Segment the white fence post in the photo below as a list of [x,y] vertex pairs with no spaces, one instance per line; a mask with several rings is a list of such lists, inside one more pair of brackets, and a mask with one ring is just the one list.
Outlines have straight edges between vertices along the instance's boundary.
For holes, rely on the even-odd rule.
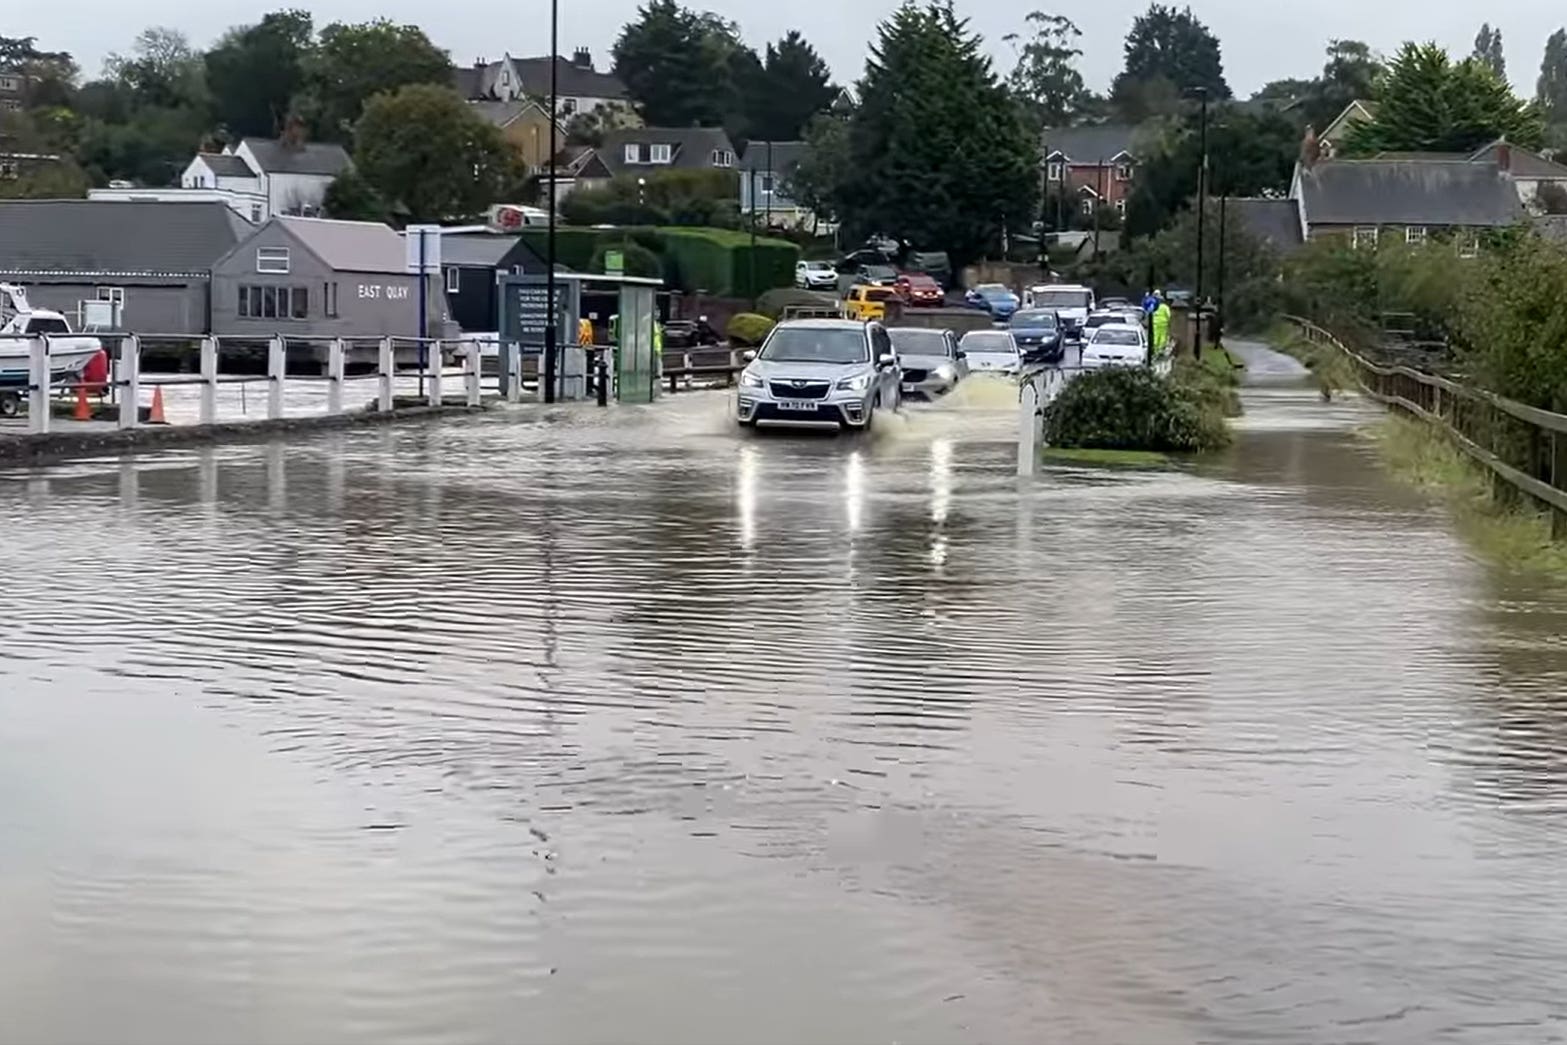
[[1020,477],[1034,475],[1038,453],[1039,428],[1038,413],[1040,398],[1036,379],[1030,378],[1019,389],[1017,472]]
[[52,374],[51,370],[48,337],[44,335],[31,338],[29,342],[29,378],[30,388],[28,405],[29,431],[34,434],[45,434],[49,432],[51,419],[50,388]]
[[378,409],[382,412],[391,412],[394,404],[393,386],[395,371],[395,359],[393,339],[389,336],[382,338],[379,347],[378,370]]
[[327,414],[336,415],[343,413],[343,408],[346,346],[343,338],[334,338],[328,346],[327,367]]
[[268,362],[268,392],[267,415],[269,420],[282,419],[284,412],[286,353],[285,340],[280,336],[276,336],[269,341]]
[[428,406],[439,407],[443,403],[441,379],[444,355],[443,356],[444,343],[438,339],[427,344],[425,353],[428,384]]
[[139,424],[139,399],[140,379],[139,364],[140,344],[139,337],[133,334],[121,339],[118,366],[118,381],[121,398],[120,407],[119,428],[124,429],[136,428]]
[[200,375],[204,382],[200,389],[199,423],[203,425],[215,424],[217,410],[218,338],[209,336],[203,338],[200,345]]
[[482,358],[479,343],[469,340],[464,343],[464,375],[466,399],[468,407],[477,407],[482,405],[481,372]]
[[502,363],[507,369],[507,401],[511,403],[520,403],[522,396],[522,356],[520,344],[515,342],[501,342],[500,351]]

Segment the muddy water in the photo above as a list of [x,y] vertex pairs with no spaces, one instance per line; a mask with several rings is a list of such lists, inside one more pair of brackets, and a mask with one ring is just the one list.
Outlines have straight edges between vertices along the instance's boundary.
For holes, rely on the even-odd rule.
[[493,418],[0,474],[0,532],[6,535],[0,642],[0,1040],[8,1041],[1537,1042],[1567,1037],[1567,709],[1562,595],[1475,564],[1436,511],[1385,482],[1350,432],[1370,411],[1276,384],[1251,393],[1238,447],[1199,470],[1112,473],[1057,468],[1023,484],[1012,475],[1010,393],[976,386],[962,405],[917,411],[868,440],[733,437],[718,393],[538,424]]

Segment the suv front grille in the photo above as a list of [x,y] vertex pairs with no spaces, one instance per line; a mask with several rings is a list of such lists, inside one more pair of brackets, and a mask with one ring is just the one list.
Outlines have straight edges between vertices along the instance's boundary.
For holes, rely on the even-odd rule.
[[916,369],[904,368],[902,371],[902,377],[904,381],[911,383],[919,383],[925,381],[929,372],[927,369]]
[[770,390],[773,397],[783,399],[821,399],[827,397],[831,383],[824,381],[771,381]]

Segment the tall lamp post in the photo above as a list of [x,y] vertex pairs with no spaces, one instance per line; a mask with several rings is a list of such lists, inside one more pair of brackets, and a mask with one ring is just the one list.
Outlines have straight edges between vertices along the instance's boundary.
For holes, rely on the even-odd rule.
[[1197,218],[1196,271],[1194,297],[1197,319],[1197,325],[1193,338],[1194,354],[1201,355],[1203,301],[1204,297],[1204,258],[1206,201],[1208,186],[1208,109],[1209,91],[1205,86],[1192,89],[1200,100],[1200,153]]
[[549,174],[546,265],[546,293],[548,314],[545,335],[543,367],[544,403],[553,403],[555,399],[559,325],[556,272],[557,260],[557,174],[559,93],[558,88],[558,0],[550,0],[550,51]]

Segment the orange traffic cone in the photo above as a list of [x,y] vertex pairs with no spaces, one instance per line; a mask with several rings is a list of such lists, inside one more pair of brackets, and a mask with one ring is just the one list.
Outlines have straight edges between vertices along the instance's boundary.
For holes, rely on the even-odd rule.
[[162,425],[167,423],[164,410],[163,396],[161,386],[155,386],[152,402],[149,412],[148,423]]
[[76,385],[77,395],[72,418],[77,421],[88,421],[92,419],[92,412],[88,400],[86,384],[80,382]]

